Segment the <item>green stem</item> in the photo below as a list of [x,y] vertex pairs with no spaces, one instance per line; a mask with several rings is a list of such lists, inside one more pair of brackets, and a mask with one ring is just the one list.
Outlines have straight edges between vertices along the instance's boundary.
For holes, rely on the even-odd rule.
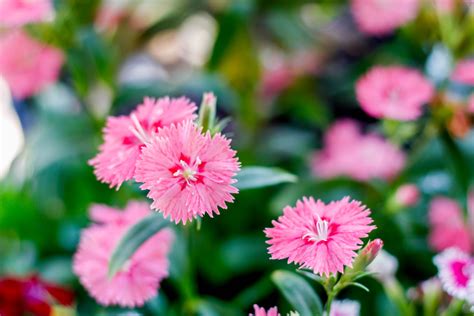
[[332,302],[336,295],[335,291],[332,292],[328,294],[328,298],[327,300],[325,310],[326,308],[326,315],[330,315],[331,308]]

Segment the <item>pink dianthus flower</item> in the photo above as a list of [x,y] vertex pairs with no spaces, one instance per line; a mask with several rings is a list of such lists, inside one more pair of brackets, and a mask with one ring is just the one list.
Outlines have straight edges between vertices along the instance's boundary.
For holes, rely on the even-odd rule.
[[367,34],[380,36],[390,34],[397,28],[414,19],[418,12],[420,0],[351,0],[351,9],[357,25],[361,31]]
[[[173,238],[172,232],[166,229],[159,232],[142,244],[120,271],[119,271],[110,279],[108,275],[108,267],[111,256],[118,243],[130,227],[150,212],[148,204],[132,202],[128,204],[124,211],[115,210],[102,206],[96,206],[92,213],[96,220],[103,224],[92,226],[83,230],[77,252],[74,257],[73,267],[74,271],[79,277],[80,281],[89,293],[93,297],[102,305],[119,305],[123,307],[132,307],[141,306],[149,299],[156,295],[162,280],[168,276],[168,261],[167,257]],[[101,210],[105,213],[99,215]]]
[[468,296],[468,285],[473,278],[472,273],[474,266],[474,260],[467,254],[456,248],[450,248],[435,256],[434,262],[437,267],[439,272],[438,274],[444,290],[449,294],[459,299],[466,299]]
[[270,239],[266,242],[270,245],[268,249],[272,259],[283,259],[287,258],[289,263],[295,262],[303,268],[311,269],[317,274],[328,276],[333,273],[343,272],[345,266],[351,267],[357,251],[362,245],[362,238],[367,237],[369,232],[375,228],[370,217],[370,211],[358,201],[350,201],[348,196],[341,200],[332,202],[326,205],[320,200],[316,201],[312,198],[304,198],[296,203],[296,207],[286,206],[277,221],[272,221],[273,227],[265,229],[265,234]]
[[330,316],[359,316],[360,310],[360,303],[356,301],[346,299],[344,300],[338,301],[334,301],[331,306]]
[[94,167],[94,173],[100,181],[107,183],[112,187],[119,187],[125,181],[132,179],[135,173],[135,169],[136,163],[145,144],[155,135],[159,128],[163,127],[186,120],[195,119],[195,114],[196,106],[186,98],[170,98],[166,97],[158,99],[149,98],[145,97],[143,102],[129,116],[109,117],[104,132],[104,143],[99,147],[100,151],[97,156],[88,162]]
[[53,14],[52,0],[0,0],[0,25],[8,27],[16,27],[33,22],[41,22]]
[[456,66],[452,74],[451,78],[452,80],[463,84],[470,85],[474,85],[474,58],[470,58],[472,59],[465,59],[460,61]]
[[312,168],[314,175],[323,178],[331,178],[341,176],[348,176],[357,180],[365,181],[375,178],[379,178],[389,180],[396,176],[403,168],[405,163],[405,154],[395,146],[377,135],[373,134],[362,134],[356,122],[351,120],[343,120],[335,123],[329,128],[324,138],[324,148],[314,154],[312,161]]
[[49,84],[55,82],[58,78],[63,61],[63,55],[58,49],[48,46],[33,39],[21,30],[15,30],[0,35],[0,76],[4,77],[11,89],[14,97],[21,99],[32,96]]
[[177,223],[190,221],[198,216],[219,214],[219,208],[226,209],[226,203],[234,201],[232,194],[238,193],[238,189],[233,186],[236,181],[234,177],[241,167],[235,156],[236,152],[230,148],[230,140],[219,133],[211,136],[210,132],[202,133],[200,127],[190,121],[182,123],[161,129],[155,138],[144,148],[140,159],[137,164],[135,179],[138,182],[142,182],[141,189],[149,190],[148,197],[153,198],[152,208],[162,211],[164,215]]
[[444,197],[437,197],[432,200],[429,210],[430,233],[428,239],[430,246],[437,251],[441,251],[453,247],[459,248],[461,250],[467,252],[471,252],[471,243],[469,230],[462,216],[462,210],[459,204],[454,200]]
[[404,121],[417,119],[422,113],[423,105],[429,102],[434,94],[434,89],[431,83],[417,70],[406,67],[398,66],[375,66],[357,81],[356,86],[356,97],[362,108],[366,113],[376,118],[386,118]]
[[262,308],[255,304],[253,307],[254,307],[254,314],[250,313],[249,316],[280,316],[280,314],[278,312],[278,311],[277,307],[270,308],[267,312],[264,308]]

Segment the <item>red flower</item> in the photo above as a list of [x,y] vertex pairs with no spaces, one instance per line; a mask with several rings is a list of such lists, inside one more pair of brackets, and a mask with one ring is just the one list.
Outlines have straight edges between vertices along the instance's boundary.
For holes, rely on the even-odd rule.
[[27,278],[22,278],[6,277],[0,279],[0,316],[14,316],[21,315],[26,313],[38,316],[47,316],[51,315],[52,305],[71,305],[74,301],[73,293],[70,290],[45,282],[34,275]]

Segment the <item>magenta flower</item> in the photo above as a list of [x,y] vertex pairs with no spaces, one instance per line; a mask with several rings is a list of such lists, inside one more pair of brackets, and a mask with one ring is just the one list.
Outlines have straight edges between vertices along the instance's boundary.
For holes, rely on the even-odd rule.
[[[111,278],[108,277],[108,266],[112,253],[120,240],[129,228],[132,225],[151,212],[148,203],[129,203],[123,211],[115,210],[104,206],[96,206],[92,212],[94,217],[100,221],[102,225],[93,225],[82,232],[78,249],[74,257],[73,270],[79,277],[80,281],[89,293],[93,297],[102,305],[119,305],[123,307],[130,307],[141,306],[149,299],[156,295],[160,285],[161,280],[168,276],[168,261],[167,256],[172,243],[173,235],[170,230],[162,230],[142,244],[122,269]],[[104,214],[100,214],[101,209]]]
[[164,215],[177,223],[190,221],[198,216],[219,214],[218,208],[227,209],[226,202],[233,202],[233,194],[238,193],[238,189],[231,185],[237,182],[233,178],[240,169],[240,164],[235,156],[236,152],[230,148],[230,140],[220,134],[212,135],[208,132],[202,135],[201,128],[189,121],[161,129],[156,137],[144,148],[140,159],[137,164],[135,180],[144,184],[140,188],[149,190],[148,197],[153,199],[152,208],[161,211]]
[[344,300],[338,301],[334,301],[331,306],[330,316],[359,316],[360,310],[360,303],[356,301],[346,299]]
[[458,248],[463,251],[467,252],[471,252],[471,241],[469,231],[469,229],[463,219],[461,206],[454,200],[444,197],[437,197],[432,200],[429,210],[430,233],[428,239],[430,246],[437,251],[442,251],[449,248],[454,247]]
[[366,135],[362,134],[356,122],[351,120],[343,120],[335,123],[329,128],[324,138],[324,148],[320,151],[315,153],[312,160],[312,169],[315,176],[323,178],[332,178],[340,176],[347,176],[362,181],[366,181],[373,178],[378,178],[389,180],[396,176],[403,169],[405,162],[405,156],[403,152],[396,147],[379,136],[374,134],[370,134]]
[[451,78],[452,80],[463,84],[470,85],[474,85],[474,58],[470,59],[468,59],[462,60],[457,64],[452,74]]
[[395,201],[400,205],[404,207],[412,206],[416,205],[419,200],[420,196],[420,192],[418,188],[415,184],[406,184],[402,185],[396,190],[395,195]]
[[22,99],[34,95],[49,84],[57,80],[63,61],[63,55],[59,50],[41,43],[31,38],[21,30],[16,30],[0,35],[0,76],[4,77],[11,89],[14,97]]
[[470,114],[474,114],[474,94],[471,94],[471,95],[468,100],[467,110]]
[[249,316],[280,316],[280,314],[278,312],[278,311],[277,307],[270,308],[267,312],[264,308],[262,308],[255,304],[253,307],[254,307],[254,314],[250,313]]
[[438,274],[444,290],[449,294],[459,299],[467,299],[469,291],[468,286],[473,277],[474,260],[467,254],[456,248],[450,248],[435,256],[434,262],[437,267],[439,272]]
[[434,89],[431,83],[423,77],[419,71],[407,67],[397,66],[375,66],[361,78],[356,82],[356,97],[362,108],[366,113],[376,118],[385,118],[405,121],[417,119],[422,113],[423,105],[429,102],[434,94]]
[[390,34],[397,28],[407,23],[415,18],[419,9],[419,0],[351,0],[351,10],[358,28],[363,32],[370,35],[376,35],[378,36]]
[[351,267],[357,250],[362,246],[362,238],[367,237],[369,232],[375,229],[369,216],[371,212],[357,201],[350,201],[348,196],[341,200],[332,202],[327,205],[320,200],[316,201],[312,198],[304,198],[296,203],[296,207],[285,206],[283,215],[279,217],[277,221],[272,221],[273,227],[265,229],[265,233],[268,238],[269,250],[272,259],[283,259],[288,258],[288,263],[296,262],[303,268],[311,269],[317,274],[328,276],[332,273],[343,272],[344,266]]
[[190,119],[195,119],[195,114],[196,106],[186,98],[170,98],[167,97],[158,99],[146,98],[129,116],[109,117],[104,132],[104,143],[99,147],[100,151],[97,156],[88,162],[94,167],[94,173],[100,181],[107,183],[112,187],[119,188],[122,183],[134,177],[136,163],[144,146],[155,135],[159,128]]
[[52,0],[0,0],[0,26],[12,27],[16,27],[33,22],[41,22],[53,15]]

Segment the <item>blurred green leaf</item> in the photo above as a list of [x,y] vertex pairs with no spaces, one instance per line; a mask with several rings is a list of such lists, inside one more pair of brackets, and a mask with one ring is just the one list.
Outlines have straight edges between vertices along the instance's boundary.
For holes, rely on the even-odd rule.
[[287,271],[279,270],[272,273],[272,279],[285,297],[292,305],[301,316],[323,316],[323,311],[322,304],[320,299],[311,286],[300,276],[294,273]]
[[136,251],[143,243],[168,225],[170,223],[162,217],[158,212],[153,212],[129,229],[120,241],[113,252],[109,264],[109,277],[113,277],[122,267],[125,263]]
[[270,186],[282,183],[295,182],[297,181],[297,177],[294,175],[288,172],[278,168],[254,167],[243,167],[236,177],[237,180],[236,187],[241,190],[258,188]]

